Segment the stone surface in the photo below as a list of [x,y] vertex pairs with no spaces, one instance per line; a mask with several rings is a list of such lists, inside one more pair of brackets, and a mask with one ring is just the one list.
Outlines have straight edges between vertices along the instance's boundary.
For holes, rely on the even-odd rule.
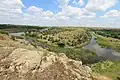
[[55,53],[46,51],[45,50],[41,51],[33,51],[25,49],[19,48],[15,49],[10,53],[10,54],[0,61],[0,80],[2,79],[3,80],[92,80],[91,72],[92,72],[90,68],[87,66],[83,66],[81,61],[77,61],[67,58],[65,54],[63,53],[59,54],[61,55],[56,55]]

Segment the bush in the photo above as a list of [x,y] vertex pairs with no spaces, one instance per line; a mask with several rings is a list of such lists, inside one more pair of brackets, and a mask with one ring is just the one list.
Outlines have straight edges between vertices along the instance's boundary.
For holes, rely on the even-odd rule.
[[65,45],[65,43],[63,42],[59,42],[56,44],[60,47],[64,47]]
[[8,35],[10,34],[6,31],[0,31],[1,34],[4,34]]

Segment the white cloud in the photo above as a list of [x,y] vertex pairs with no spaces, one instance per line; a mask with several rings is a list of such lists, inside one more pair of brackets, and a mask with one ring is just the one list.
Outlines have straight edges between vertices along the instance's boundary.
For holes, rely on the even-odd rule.
[[89,12],[88,10],[80,8],[69,6],[68,6],[63,9],[62,10],[62,11],[57,13],[55,16],[58,20],[59,18],[62,19],[66,19],[64,18],[69,19],[76,19],[87,18],[91,18],[95,17],[96,14],[92,12]]
[[119,18],[120,18],[120,11],[116,10],[112,10],[108,12],[103,16],[100,17],[103,18],[116,18],[114,19]]
[[69,0],[62,0],[62,1],[60,0],[60,5],[62,10],[57,13],[56,14],[50,11],[46,11],[41,8],[35,7],[37,6],[32,6],[28,8],[25,12],[22,11],[23,7],[24,9],[25,7],[22,2],[21,0],[14,0],[8,1],[10,0],[5,0],[1,2],[3,4],[1,5],[0,6],[0,23],[6,23],[23,24],[30,24],[47,25],[63,25],[61,24],[66,25],[77,25],[84,22],[80,21],[82,22],[76,21],[82,18],[87,18],[93,16],[95,16],[93,12],[90,12],[87,10],[76,7],[73,7],[69,5],[68,6]]
[[82,15],[82,10],[80,8],[69,6],[66,7],[66,8],[62,10],[62,13],[66,16],[73,18],[77,17]]
[[88,9],[88,10],[96,12],[97,11],[105,11],[109,8],[113,6],[117,3],[118,0],[88,0],[88,4],[86,5],[86,9]]
[[79,4],[82,6],[86,4],[85,3],[83,0],[79,0]]
[[[42,25],[61,25],[65,26],[65,25],[82,26],[87,26],[104,25],[109,24],[111,23],[111,25],[116,24],[114,23],[108,22],[104,23],[100,23],[96,20],[98,20],[96,17],[96,13],[92,11],[99,10],[105,10],[111,6],[109,5],[113,6],[114,2],[112,3],[111,3],[113,0],[107,2],[103,2],[108,0],[97,0],[97,4],[96,1],[96,0],[90,0],[89,1],[86,7],[84,8],[74,7],[68,4],[70,0],[58,0],[59,4],[59,8],[62,10],[56,13],[52,13],[54,12],[47,10],[47,11],[41,8],[39,8],[35,6],[31,6],[28,8],[25,7],[21,0],[2,0],[0,3],[0,23],[6,23],[21,24]],[[120,11],[114,10],[109,12],[108,12],[103,16],[116,16],[118,14],[117,18],[120,14],[119,15]],[[78,3],[82,5],[84,2],[83,0],[79,0]],[[91,1],[95,1],[95,3],[94,2],[91,6],[90,4],[90,1]],[[102,5],[101,7],[102,4],[105,9],[102,9]],[[23,12],[23,8],[25,8],[24,10]],[[93,10],[90,9],[94,8],[93,9]],[[100,1],[102,2],[99,2]]]
[[64,7],[68,6],[68,4],[70,0],[58,0],[59,6],[60,8],[64,8]]
[[105,25],[106,23],[106,26],[112,26],[110,27],[116,26],[114,27],[119,27],[120,23],[120,11],[118,10],[111,10],[109,11],[102,16],[99,17],[102,19],[102,20]]
[[19,20],[20,20],[22,16],[23,13],[22,8],[24,8],[25,7],[21,0],[4,0],[0,1],[0,23],[14,23],[12,22],[17,23],[19,23],[18,19]]
[[41,8],[39,8],[35,6],[32,6],[28,8],[28,13],[29,13],[36,16],[37,17],[50,17],[50,18],[55,14],[53,12],[49,11],[45,11]]
[[[62,7],[59,8],[63,9],[54,16],[57,17],[59,20],[59,18],[62,19],[66,19],[64,18],[69,19],[76,19],[87,18],[91,18],[95,17],[96,14],[93,12],[91,12],[84,8],[72,7],[74,6],[68,5],[68,4],[70,0],[58,0],[60,7],[62,4]],[[83,0],[79,0],[78,2],[75,0],[73,0],[73,3],[76,4],[81,4],[81,5],[85,4]],[[60,2],[59,3],[59,1],[60,1]],[[65,5],[63,5],[63,4],[64,4]]]
[[44,10],[41,8],[39,8],[35,6],[32,6],[28,8],[28,12],[32,13],[36,13],[34,14],[39,13],[40,13]]
[[84,0],[80,0],[76,1],[78,0],[73,0],[73,2],[72,3],[76,5],[84,6],[85,4]]
[[12,13],[22,13],[22,9],[24,6],[22,2],[20,1],[22,0],[4,0],[0,2],[0,12],[9,13],[9,14]]

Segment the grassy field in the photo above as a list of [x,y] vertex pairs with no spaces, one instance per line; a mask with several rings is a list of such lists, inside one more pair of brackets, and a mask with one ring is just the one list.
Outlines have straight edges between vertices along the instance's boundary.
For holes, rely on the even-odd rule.
[[111,48],[119,52],[120,52],[120,40],[118,39],[107,37],[99,36],[97,39],[97,43],[104,47]]
[[92,65],[91,67],[93,71],[93,72],[98,73],[101,75],[109,77],[113,79],[114,80],[120,80],[120,62],[115,61],[117,62],[107,61],[103,61],[105,62],[100,62]]

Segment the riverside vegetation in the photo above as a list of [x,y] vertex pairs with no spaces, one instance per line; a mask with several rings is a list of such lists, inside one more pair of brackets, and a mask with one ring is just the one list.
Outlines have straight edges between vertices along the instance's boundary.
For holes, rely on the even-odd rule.
[[[1,37],[0,44],[1,58],[3,59],[8,56],[9,59],[9,53],[10,53],[15,50],[15,51],[16,52],[16,50],[21,50],[20,54],[22,55],[24,53],[22,53],[23,51],[32,50],[32,51],[37,49],[37,52],[43,48],[41,53],[43,52],[47,53],[52,52],[56,53],[53,55],[58,56],[62,54],[60,53],[64,53],[68,58],[79,61],[82,61],[83,64],[86,65],[90,66],[93,71],[92,73],[98,74],[112,78],[110,79],[104,79],[106,80],[110,80],[114,79],[119,80],[119,73],[120,69],[119,66],[120,62],[118,61],[105,61],[103,60],[94,53],[88,50],[84,49],[84,46],[88,44],[92,36],[91,37],[91,32],[95,32],[95,33],[97,36],[96,41],[97,39],[97,43],[101,45],[102,47],[106,47],[111,48],[117,51],[119,51],[119,39],[118,37],[108,36],[101,34],[100,33],[100,32],[106,34],[107,34],[106,31],[102,31],[106,29],[99,30],[101,29],[80,28],[66,27],[59,28],[55,27],[44,27],[22,26],[18,25],[18,28],[17,27],[16,25],[1,25],[0,28],[0,35]],[[23,35],[24,39],[23,37],[21,41],[21,38],[15,39],[12,38],[11,39],[7,37],[8,36],[10,32],[25,32],[25,35]],[[27,76],[30,77],[31,74],[33,77],[34,78],[36,78],[35,75],[33,76],[34,70],[36,70],[36,68],[35,68],[32,73],[30,71]],[[48,70],[55,66],[51,65],[51,68],[45,68],[47,70],[44,72],[39,74],[48,74],[47,71]],[[4,53],[5,53],[6,48],[3,48],[7,46],[10,47],[15,47],[13,48],[7,48],[6,54],[1,54]],[[59,62],[55,61],[55,64],[57,64],[55,68],[58,69],[57,65],[58,66],[60,65]],[[111,30],[110,34],[113,35],[114,31],[110,29]],[[71,78],[67,77],[63,79],[69,80]],[[32,57],[36,58],[36,54],[31,56]],[[60,78],[59,76],[55,78],[57,79]],[[97,79],[100,80],[104,80],[102,77],[101,79]],[[6,65],[4,66],[0,65],[3,67],[8,66]],[[73,73],[68,74],[71,75],[74,77],[72,74]],[[27,55],[27,52],[25,52],[25,55]],[[39,72],[35,72],[36,75]],[[45,77],[39,77],[42,79]],[[21,48],[23,49],[18,49],[16,48]],[[39,69],[43,69],[44,68],[39,68]],[[31,53],[33,52],[27,51]],[[36,63],[39,63],[39,59],[38,62]],[[58,73],[55,74],[59,74],[59,71]],[[18,29],[19,27],[19,30],[16,30]],[[8,69],[7,73],[9,71]],[[11,74],[10,72],[9,76]],[[16,77],[18,75],[17,73]],[[8,27],[3,27],[6,26]],[[14,28],[9,28],[12,27]],[[41,30],[44,29],[46,30]],[[27,42],[28,44],[25,43]],[[46,55],[48,54],[43,54]],[[46,60],[45,58],[43,59]],[[45,63],[44,61],[42,62]],[[86,75],[88,74],[87,72]],[[16,40],[14,41],[12,40]],[[17,54],[15,53],[15,55]],[[55,56],[54,58],[56,58]],[[26,62],[25,64],[27,64]],[[41,64],[43,65],[45,64]],[[40,67],[39,65],[38,67]],[[61,67],[63,67],[62,65]],[[60,70],[62,70],[61,68]],[[51,74],[50,76],[52,76]],[[108,44],[109,43],[111,44]],[[12,56],[13,58],[13,55]],[[19,61],[19,58],[18,59]],[[48,61],[49,63],[49,60]],[[65,65],[66,67],[66,64]],[[32,77],[31,79],[32,80]]]
[[[102,46],[104,48],[110,48],[119,52],[120,52],[120,39],[119,41],[120,37],[120,29],[93,29],[93,30],[96,34],[97,38],[96,39],[98,44]],[[113,80],[120,80],[120,75],[119,77],[120,73],[120,66],[119,68],[120,64],[120,61],[103,61],[105,62],[100,62],[92,65],[92,68],[94,72],[99,73],[103,75],[111,77]]]
[[98,29],[100,30],[95,30],[95,33],[99,35],[97,39],[98,44],[99,44],[104,47],[111,48],[119,52],[120,52],[120,29]]

